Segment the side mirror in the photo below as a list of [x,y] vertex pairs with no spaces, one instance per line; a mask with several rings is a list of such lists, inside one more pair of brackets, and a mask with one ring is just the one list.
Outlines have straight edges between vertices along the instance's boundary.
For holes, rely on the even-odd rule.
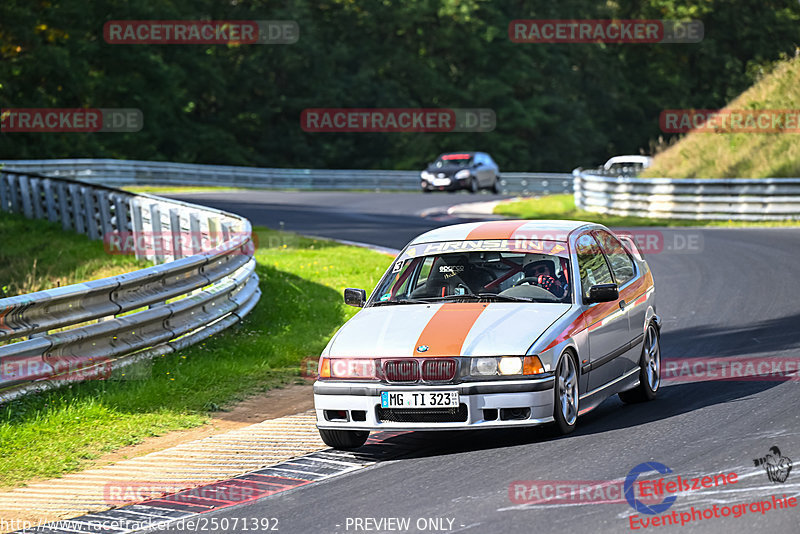
[[617,300],[619,297],[619,293],[617,284],[612,283],[610,284],[599,284],[590,287],[588,294],[588,299],[585,299],[585,304],[589,304],[603,302],[609,302]]
[[358,307],[363,307],[366,302],[366,291],[363,289],[346,288],[344,291],[344,300],[347,305]]

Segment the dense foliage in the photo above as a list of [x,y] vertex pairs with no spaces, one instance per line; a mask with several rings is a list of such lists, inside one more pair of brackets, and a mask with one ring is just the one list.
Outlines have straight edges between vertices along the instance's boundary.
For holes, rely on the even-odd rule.
[[[468,0],[302,0],[283,2],[259,0],[163,0],[155,3],[120,0],[4,0],[0,5],[0,108],[56,107],[140,108],[146,124],[138,133],[55,134],[9,133],[0,135],[0,158],[102,157],[284,167],[417,169],[443,150],[486,150],[494,156],[503,170],[566,171],[578,165],[590,166],[614,154],[648,151],[660,134],[658,119],[661,109],[721,107],[756,80],[761,70],[783,55],[792,55],[800,41],[800,4],[795,0],[642,0],[537,2]],[[498,124],[492,133],[306,133],[300,128],[300,112],[311,107],[402,107],[493,108]],[[102,29],[106,20],[157,19],[296,20],[300,27],[300,41],[290,45],[116,45],[105,43]],[[700,19],[705,23],[705,38],[700,44],[514,44],[507,34],[511,19],[601,18]]]

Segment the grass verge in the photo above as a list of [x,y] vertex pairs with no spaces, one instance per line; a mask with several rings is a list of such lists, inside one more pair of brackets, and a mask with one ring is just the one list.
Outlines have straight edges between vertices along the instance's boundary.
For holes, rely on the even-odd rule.
[[101,381],[91,381],[20,399],[0,408],[0,486],[17,486],[33,479],[47,478],[86,468],[102,454],[169,431],[194,427],[208,422],[209,414],[246,397],[299,379],[299,365],[305,356],[317,357],[333,332],[357,310],[344,305],[341,295],[344,287],[373,287],[391,260],[383,254],[360,248],[257,228],[260,246],[256,255],[262,298],[243,323],[186,350],[158,358],[130,376]]
[[115,275],[146,267],[149,263],[137,260],[131,256],[109,256],[104,250],[102,242],[89,240],[86,236],[72,232],[64,232],[60,225],[42,220],[30,220],[20,215],[0,211],[0,298],[33,292],[46,289]]
[[528,198],[507,203],[498,204],[494,210],[495,214],[522,219],[558,219],[575,220],[598,223],[610,227],[695,227],[699,226],[718,227],[741,227],[760,226],[775,227],[800,225],[800,221],[767,221],[761,222],[694,220],[660,219],[601,214],[583,210],[576,208],[573,195],[553,195],[536,198]]
[[[797,141],[796,109],[800,94],[800,56],[779,62],[759,81],[727,105],[724,109],[733,112],[764,110],[783,110],[782,120],[776,126],[768,119],[766,129],[755,122],[752,130],[733,133],[729,127],[713,131],[709,128],[690,132],[664,151],[656,155],[652,166],[642,173],[642,177],[699,178],[735,178],[796,177],[800,174],[800,145]],[[793,124],[788,121],[792,117],[796,118]],[[782,125],[786,131],[776,129]],[[752,124],[743,122],[747,128]]]

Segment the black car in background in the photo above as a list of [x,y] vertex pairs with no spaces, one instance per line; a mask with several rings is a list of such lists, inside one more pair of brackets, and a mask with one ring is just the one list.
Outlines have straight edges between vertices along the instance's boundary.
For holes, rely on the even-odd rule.
[[460,189],[466,189],[473,193],[477,193],[481,189],[487,189],[495,193],[499,193],[499,185],[500,175],[498,166],[490,156],[483,152],[454,152],[442,154],[421,173],[420,178],[422,191],[427,192],[438,190],[445,190],[452,191]]

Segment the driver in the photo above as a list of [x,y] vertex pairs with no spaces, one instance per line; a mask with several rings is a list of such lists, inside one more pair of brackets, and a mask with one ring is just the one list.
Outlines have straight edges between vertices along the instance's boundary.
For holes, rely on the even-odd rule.
[[554,265],[554,261],[549,259],[531,260],[523,266],[524,277],[529,278],[534,278],[537,285],[547,290],[558,298],[562,298],[566,291],[566,285],[565,280],[561,280],[560,277],[556,277]]

